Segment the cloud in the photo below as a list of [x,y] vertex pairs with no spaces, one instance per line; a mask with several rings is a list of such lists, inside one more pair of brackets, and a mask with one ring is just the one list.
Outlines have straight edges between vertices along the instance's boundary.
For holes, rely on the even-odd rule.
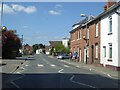
[[[3,7],[3,13],[10,14],[11,14],[15,13],[13,9],[9,6],[6,4],[4,4]],[[1,11],[1,4],[0,6],[0,13]]]
[[[27,6],[27,7],[17,4],[13,4],[9,5],[5,4],[3,6],[3,12],[7,14],[17,13],[18,12],[24,12],[28,14],[33,13],[37,11],[37,8],[34,6]],[[0,11],[1,9],[1,4],[0,6]]]
[[56,4],[55,7],[56,8],[62,7],[62,5],[60,4]]
[[49,14],[54,15],[61,15],[61,12],[59,11],[51,10],[50,9]]
[[33,13],[37,11],[36,7],[34,6],[28,6],[30,7],[26,7],[24,10],[24,12],[29,13],[27,14],[32,13]]
[[29,13],[33,13],[37,11],[37,8],[35,6],[31,6],[25,7],[21,5],[16,4],[12,4],[12,8],[16,11],[21,11],[25,12],[29,14]]

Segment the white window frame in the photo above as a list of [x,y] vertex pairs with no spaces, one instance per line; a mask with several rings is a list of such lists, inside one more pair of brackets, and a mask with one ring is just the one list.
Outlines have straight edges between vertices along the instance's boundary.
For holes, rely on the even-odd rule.
[[103,57],[106,57],[106,46],[103,46]]
[[78,35],[77,39],[79,40],[79,36],[80,38],[79,34],[80,34],[78,30]]
[[110,53],[110,51],[112,48],[112,43],[109,43],[109,59],[112,59],[112,50]]
[[89,39],[89,27],[87,30],[87,39]]
[[98,36],[98,23],[96,23],[96,31],[95,34],[97,38]]
[[80,29],[80,39],[82,39],[82,31]]
[[98,44],[96,44],[95,47],[95,51],[96,55],[95,58],[98,59]]
[[87,47],[87,56],[89,59],[89,47]]
[[112,20],[112,16],[109,16],[109,33],[112,33],[112,23],[113,25]]

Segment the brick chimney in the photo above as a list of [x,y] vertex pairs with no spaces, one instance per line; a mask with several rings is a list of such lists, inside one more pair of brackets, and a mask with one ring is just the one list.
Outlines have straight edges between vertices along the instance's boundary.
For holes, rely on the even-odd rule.
[[107,2],[105,6],[104,5],[104,9],[105,11],[118,2],[115,0],[107,0]]

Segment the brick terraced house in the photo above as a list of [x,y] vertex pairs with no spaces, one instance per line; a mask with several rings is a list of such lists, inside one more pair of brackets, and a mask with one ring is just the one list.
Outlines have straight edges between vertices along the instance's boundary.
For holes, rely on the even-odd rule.
[[[120,28],[118,24],[120,24],[120,2],[107,2],[107,3],[104,8],[104,12],[99,15],[98,16],[94,18],[90,16],[88,19],[86,16],[86,18],[82,20],[78,23],[73,25],[73,29],[74,30],[70,31],[70,44],[72,55],[76,50],[78,53],[79,61],[86,63],[86,62],[90,64],[98,64],[107,67],[109,67],[115,70],[119,70],[120,66],[119,55],[120,57],[119,51],[120,53],[120,48],[118,47],[120,43],[120,39],[118,39],[119,37]],[[87,62],[86,59],[86,55],[87,57]],[[87,48],[87,53],[86,51]],[[87,43],[86,41],[87,39]],[[109,32],[110,31],[112,32]],[[114,48],[115,47],[117,48]]]

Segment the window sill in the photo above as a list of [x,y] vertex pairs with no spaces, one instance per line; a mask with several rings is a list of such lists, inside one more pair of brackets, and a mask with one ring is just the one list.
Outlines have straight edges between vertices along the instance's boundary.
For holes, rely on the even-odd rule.
[[107,61],[112,62],[112,59],[108,59]]
[[95,36],[95,38],[98,38],[98,36]]
[[95,60],[98,60],[98,58],[95,58]]
[[112,35],[112,32],[109,32],[108,35]]

